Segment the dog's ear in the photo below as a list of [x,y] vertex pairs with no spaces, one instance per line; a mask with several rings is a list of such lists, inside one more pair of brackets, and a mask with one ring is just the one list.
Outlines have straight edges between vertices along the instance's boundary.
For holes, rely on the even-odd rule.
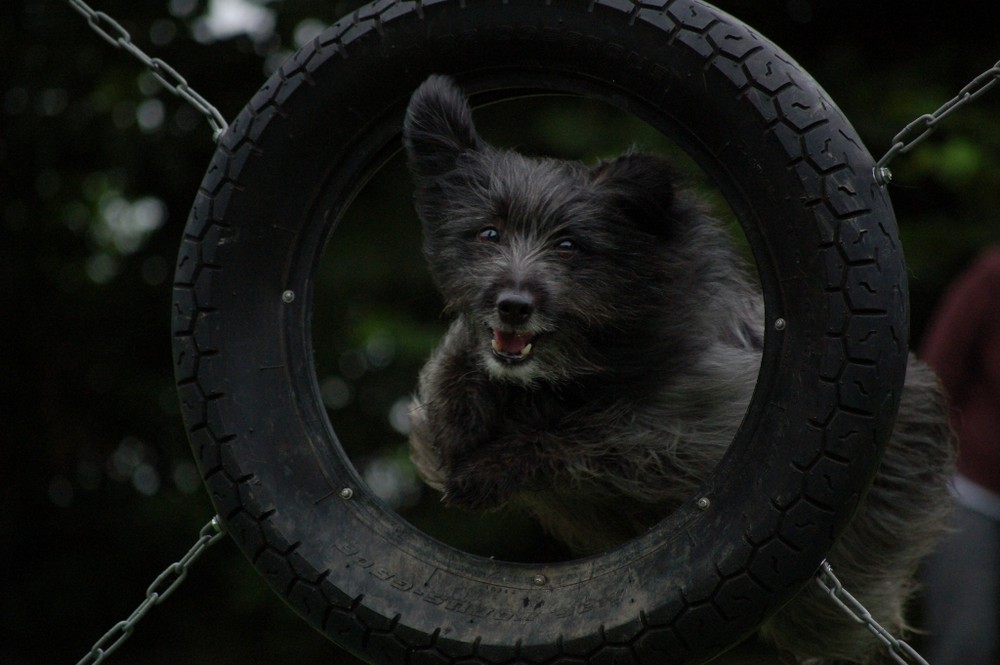
[[654,155],[638,153],[628,153],[608,161],[602,162],[591,169],[590,174],[593,182],[609,201],[640,229],[655,236],[668,239],[676,235],[678,219],[676,183],[679,177],[672,164],[665,159]]
[[403,140],[412,172],[419,178],[434,178],[452,170],[462,152],[481,150],[483,144],[475,129],[469,104],[461,91],[449,77],[433,74],[413,94],[408,106],[403,126]]

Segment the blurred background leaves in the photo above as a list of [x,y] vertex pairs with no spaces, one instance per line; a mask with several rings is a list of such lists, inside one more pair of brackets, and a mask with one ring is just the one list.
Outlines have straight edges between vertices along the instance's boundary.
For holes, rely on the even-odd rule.
[[[137,61],[101,40],[72,8],[58,0],[7,0],[0,28],[0,273],[3,279],[3,431],[0,449],[0,563],[6,576],[0,596],[0,664],[76,662],[100,635],[133,610],[156,575],[186,551],[213,512],[188,450],[173,384],[169,338],[172,268],[188,209],[214,148],[207,122],[194,109],[168,93]],[[405,457],[406,406],[418,367],[443,328],[440,305],[422,268],[407,176],[399,159],[372,181],[336,234],[316,284],[318,301],[338,304],[316,308],[317,373],[331,419],[370,486],[419,527],[464,549],[519,559],[556,556],[531,525],[512,515],[483,517],[439,511],[434,494],[423,491]],[[818,0],[718,1],[719,6],[759,29],[801,62],[839,104],[877,157],[905,124],[947,101],[968,81],[1000,59],[990,4],[961,0],[931,13],[917,3]],[[910,270],[914,342],[946,284],[985,244],[1000,241],[1000,89],[953,115],[924,145],[893,162],[892,194]],[[283,59],[360,2],[304,0],[94,0],[93,7],[117,18],[142,49],[168,63],[231,119]],[[355,663],[284,606],[230,542],[226,541],[201,558],[180,590],[147,618],[112,663]],[[639,122],[594,105],[537,103],[515,115],[484,108],[480,125],[489,140],[565,155],[609,155],[635,144],[659,150],[661,141]]]

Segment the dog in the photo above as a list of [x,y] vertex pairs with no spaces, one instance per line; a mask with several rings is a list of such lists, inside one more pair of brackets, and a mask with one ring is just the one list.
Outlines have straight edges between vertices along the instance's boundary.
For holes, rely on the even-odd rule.
[[[529,510],[552,536],[580,555],[604,550],[646,531],[690,497],[723,456],[747,409],[759,370],[763,345],[763,300],[731,238],[664,157],[633,151],[589,167],[577,162],[527,156],[486,144],[477,133],[466,97],[450,78],[433,75],[413,93],[404,120],[403,141],[415,186],[414,201],[424,234],[424,253],[452,323],[420,373],[411,416],[410,451],[417,473],[451,505],[482,511],[507,506]],[[890,630],[904,630],[903,610],[919,560],[932,549],[950,504],[947,486],[954,457],[945,402],[930,368],[911,357],[896,428],[870,492],[828,558],[845,586]],[[758,634],[787,658],[801,662],[876,662],[879,645],[866,628],[852,621],[814,585],[809,585],[762,626]]]

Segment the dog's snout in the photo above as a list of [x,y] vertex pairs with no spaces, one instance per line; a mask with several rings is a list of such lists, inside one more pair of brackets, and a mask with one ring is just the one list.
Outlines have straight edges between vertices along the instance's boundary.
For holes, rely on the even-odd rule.
[[535,308],[535,301],[531,294],[523,291],[503,290],[497,297],[496,306],[500,319],[504,324],[512,326],[523,325],[531,318]]

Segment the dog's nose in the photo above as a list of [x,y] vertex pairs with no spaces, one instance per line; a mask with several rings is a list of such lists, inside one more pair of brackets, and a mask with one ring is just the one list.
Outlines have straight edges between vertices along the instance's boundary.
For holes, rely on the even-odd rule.
[[528,292],[505,290],[498,295],[496,306],[501,320],[504,324],[512,326],[522,325],[528,321],[534,310],[535,304],[534,299]]

